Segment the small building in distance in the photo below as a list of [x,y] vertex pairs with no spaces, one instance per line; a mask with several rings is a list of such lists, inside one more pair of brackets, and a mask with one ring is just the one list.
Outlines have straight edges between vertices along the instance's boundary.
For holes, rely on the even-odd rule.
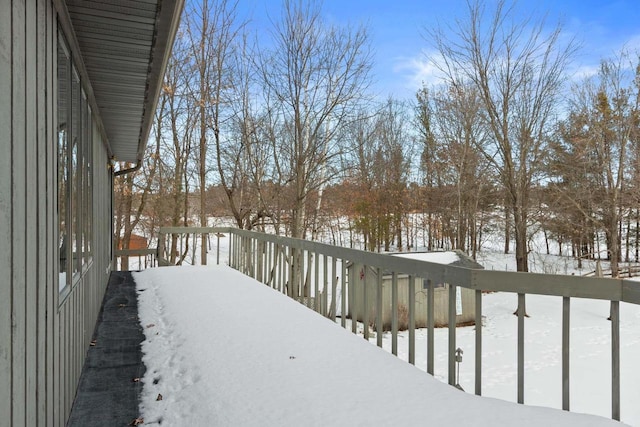
[[[144,249],[148,249],[148,240],[143,236],[135,234],[131,234],[129,242],[129,245],[127,249],[133,250]],[[121,241],[118,246],[119,250],[125,249]]]
[[[377,269],[370,267],[365,268],[362,264],[352,263],[347,266],[349,286],[353,286],[357,296],[355,308],[349,301],[348,316],[353,319],[355,311],[358,322],[363,320],[363,305],[368,311],[368,319],[371,325],[375,324],[376,314],[377,288]],[[460,251],[442,251],[440,252],[421,252],[395,253],[390,255],[441,264],[474,269],[483,269],[483,266]],[[456,325],[469,325],[475,322],[475,292],[471,289],[458,287],[456,291]],[[449,283],[434,283],[434,323],[436,327],[448,326],[449,292]],[[428,283],[425,278],[416,278],[415,287],[415,328],[427,327],[428,303],[427,299]],[[397,280],[398,286],[398,326],[400,330],[407,329],[408,325],[409,287],[409,275],[400,273]],[[383,330],[390,330],[392,318],[392,272],[384,272],[382,280],[383,303],[382,316]],[[364,304],[364,291],[365,281],[367,288],[367,300]]]

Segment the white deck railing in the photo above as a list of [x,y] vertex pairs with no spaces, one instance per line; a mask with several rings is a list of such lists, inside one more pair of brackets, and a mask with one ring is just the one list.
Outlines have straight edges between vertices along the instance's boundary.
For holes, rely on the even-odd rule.
[[[158,241],[158,265],[170,265],[166,242],[168,235],[201,235],[218,236],[216,248],[216,262],[220,263],[219,233],[228,234],[230,239],[228,265],[281,292],[285,293],[335,321],[339,301],[342,327],[347,327],[346,313],[350,312],[352,318],[351,329],[355,333],[357,329],[356,319],[361,319],[364,325],[375,325],[377,346],[382,346],[383,326],[382,316],[383,306],[390,304],[392,308],[392,353],[398,355],[398,274],[409,275],[408,294],[408,362],[415,364],[416,277],[425,279],[427,296],[427,373],[434,375],[434,304],[435,284],[448,283],[448,383],[455,386],[456,337],[456,286],[475,291],[475,394],[482,395],[482,291],[494,291],[514,293],[518,295],[519,306],[523,306],[527,293],[562,297],[562,408],[570,411],[570,314],[572,297],[611,301],[611,382],[612,390],[611,417],[620,420],[620,329],[619,302],[640,305],[640,283],[618,279],[479,270],[439,264],[334,246],[317,242],[230,228],[169,227],[160,229]],[[517,333],[517,401],[524,404],[525,314],[519,309]],[[348,262],[364,266],[364,274],[375,271],[377,289],[375,295],[364,286],[358,292],[349,283]],[[391,301],[385,301],[382,290],[382,272],[392,276]],[[369,318],[369,309],[358,314],[359,307],[368,307],[372,296],[375,300],[374,319]],[[364,338],[369,340],[369,328],[364,326]]]

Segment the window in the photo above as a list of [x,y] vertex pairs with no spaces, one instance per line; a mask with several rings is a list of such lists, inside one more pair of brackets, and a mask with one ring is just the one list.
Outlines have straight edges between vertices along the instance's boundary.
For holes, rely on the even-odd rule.
[[57,77],[58,89],[57,112],[57,135],[58,239],[59,265],[59,292],[68,292],[79,279],[91,261],[93,200],[92,191],[93,176],[92,155],[92,118],[88,100],[79,74],[73,63],[73,59],[63,35],[59,31]]
[[69,175],[68,171],[69,165],[68,156],[70,107],[71,103],[70,70],[69,52],[63,39],[59,37],[58,46],[57,76],[58,84],[57,115],[58,120],[57,127],[58,132],[57,137],[57,180],[58,198],[57,202],[58,210],[58,238],[59,260],[59,286],[60,292],[71,283],[71,274],[68,274],[68,268],[71,251],[70,238],[68,231],[70,195],[68,179]]
[[93,124],[92,122],[91,109],[87,106],[84,110],[86,120],[83,125],[83,129],[85,129],[85,139],[86,143],[83,150],[84,190],[85,197],[83,206],[84,210],[82,217],[84,219],[83,238],[84,259],[86,264],[92,260],[93,220],[93,193],[92,172],[93,152],[92,148]]
[[80,87],[80,80],[75,67],[73,67],[71,87],[72,104],[71,123],[72,123],[70,148],[69,152],[70,162],[69,170],[70,174],[69,178],[70,186],[70,202],[69,206],[70,218],[70,240],[72,243],[72,261],[70,271],[74,274],[80,271],[81,261],[80,252],[81,244],[81,236],[79,232],[81,216],[78,212],[81,202],[80,198],[81,194],[80,180],[81,176],[79,161],[79,155],[81,139],[81,116]]

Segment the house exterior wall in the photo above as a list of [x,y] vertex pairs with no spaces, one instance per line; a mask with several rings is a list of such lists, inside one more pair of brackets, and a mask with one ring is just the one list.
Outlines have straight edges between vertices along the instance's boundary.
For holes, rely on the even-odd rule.
[[[64,291],[60,292],[60,263],[58,197],[58,156],[57,81],[58,34],[66,15],[61,2],[53,0],[0,0],[0,383],[0,426],[63,426],[68,416],[109,275],[111,258],[111,204],[112,174],[97,115],[88,120],[85,137],[92,149],[84,152],[93,160],[86,174],[92,178],[86,185],[91,196],[84,199],[87,208],[81,212],[89,215],[86,237],[91,243],[84,254],[85,260]],[[71,57],[79,57],[70,43]],[[68,40],[73,34],[63,34]],[[90,82],[80,81],[86,87]]]

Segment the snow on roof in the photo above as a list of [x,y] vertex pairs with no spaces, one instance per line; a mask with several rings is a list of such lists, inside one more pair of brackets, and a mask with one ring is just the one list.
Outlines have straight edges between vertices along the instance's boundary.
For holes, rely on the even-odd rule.
[[160,422],[165,425],[308,426],[385,425],[564,426],[606,426],[621,425],[608,419],[544,408],[526,406],[467,394],[441,382],[379,348],[374,346],[289,298],[226,266],[206,267],[183,267],[152,268],[134,275],[139,291],[139,311],[146,338],[142,346],[146,368],[141,401],[141,411],[146,425]]
[[460,260],[459,254],[454,251],[444,251],[440,252],[419,252],[397,253],[392,254],[392,255],[401,257],[406,258],[424,261],[441,264],[449,265],[455,262]]

